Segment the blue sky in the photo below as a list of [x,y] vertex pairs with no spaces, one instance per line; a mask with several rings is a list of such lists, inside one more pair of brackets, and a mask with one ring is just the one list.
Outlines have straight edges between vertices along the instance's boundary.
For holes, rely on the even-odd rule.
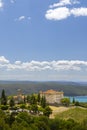
[[0,79],[3,80],[40,80],[38,81],[45,80],[60,80],[81,81],[87,81],[87,0],[42,0],[44,1],[38,0],[0,0],[0,56]]

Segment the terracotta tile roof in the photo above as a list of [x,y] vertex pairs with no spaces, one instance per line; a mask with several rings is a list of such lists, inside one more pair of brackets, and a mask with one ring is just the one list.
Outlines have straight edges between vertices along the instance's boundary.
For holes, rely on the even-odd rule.
[[48,94],[53,94],[62,93],[64,92],[55,91],[51,89],[52,90],[48,90],[44,92],[41,93]]

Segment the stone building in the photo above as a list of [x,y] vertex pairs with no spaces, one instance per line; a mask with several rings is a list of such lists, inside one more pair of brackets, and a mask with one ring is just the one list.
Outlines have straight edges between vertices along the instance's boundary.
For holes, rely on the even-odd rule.
[[25,96],[23,95],[21,89],[18,89],[17,91],[17,95],[12,97],[14,98],[14,100],[16,104],[21,103],[25,102],[24,101]]
[[47,103],[52,104],[60,104],[61,103],[61,99],[64,97],[64,93],[61,91],[55,91],[51,89],[52,90],[43,91],[45,92],[40,91],[40,96],[42,96],[40,97],[45,96]]

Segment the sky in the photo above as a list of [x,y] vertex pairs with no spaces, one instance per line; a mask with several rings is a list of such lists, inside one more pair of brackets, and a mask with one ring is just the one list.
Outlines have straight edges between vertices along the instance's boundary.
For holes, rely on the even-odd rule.
[[41,81],[58,81],[62,80],[69,81],[87,81],[87,0],[31,0],[0,0],[0,80],[18,80]]

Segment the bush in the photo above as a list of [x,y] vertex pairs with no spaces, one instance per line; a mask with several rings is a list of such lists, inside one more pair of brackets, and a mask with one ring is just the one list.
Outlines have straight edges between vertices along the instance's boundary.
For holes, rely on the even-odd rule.
[[51,113],[52,115],[52,109],[48,106],[46,107],[45,108],[43,112],[44,115],[48,117],[50,116]]
[[1,107],[1,110],[7,110],[8,108],[8,106],[6,105],[1,105],[0,109]]
[[69,106],[70,102],[70,99],[68,98],[63,98],[62,100],[61,98],[61,103],[65,106]]
[[77,100],[75,103],[75,106],[79,106],[79,102]]

